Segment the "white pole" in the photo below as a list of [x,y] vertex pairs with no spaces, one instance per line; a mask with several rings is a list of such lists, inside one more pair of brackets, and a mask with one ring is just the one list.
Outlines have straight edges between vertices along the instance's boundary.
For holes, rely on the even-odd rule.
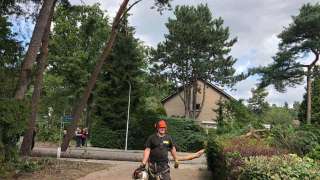
[[129,80],[128,82],[129,86],[129,90],[128,105],[127,119],[126,132],[126,138],[125,147],[125,151],[127,151],[128,136],[129,121],[130,115],[130,103],[131,89],[131,84]]
[[63,126],[64,125],[63,122],[65,114],[66,113],[64,113],[61,119],[60,127],[59,140],[59,146],[57,150],[57,158],[60,158],[61,154],[61,148],[62,140]]

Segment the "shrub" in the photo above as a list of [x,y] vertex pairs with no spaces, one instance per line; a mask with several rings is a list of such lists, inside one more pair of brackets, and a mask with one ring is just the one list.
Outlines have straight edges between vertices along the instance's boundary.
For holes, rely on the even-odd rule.
[[[14,161],[17,157],[17,143],[21,134],[22,134],[25,128],[26,124],[26,120],[28,116],[27,106],[25,101],[18,101],[11,99],[0,99],[0,162],[0,166],[2,166],[1,164],[5,164],[10,161]],[[1,170],[2,168],[0,167],[0,174],[2,173]]]
[[245,158],[253,156],[267,156],[271,157],[272,156],[281,154],[286,153],[284,150],[273,148],[275,147],[271,147],[262,139],[254,139],[241,137],[238,137],[230,139],[225,139],[224,142],[224,146],[223,153],[225,154],[227,165],[227,169],[229,169],[229,178],[233,179],[237,179],[245,163]]
[[230,140],[229,141],[224,148],[224,153],[232,153],[236,152],[240,154],[242,156],[240,157],[260,156],[272,156],[276,155],[285,154],[286,152],[285,150],[274,148],[276,147],[271,147],[265,143],[262,139],[254,139],[238,137],[239,138],[234,138]]
[[315,133],[311,131],[307,131],[303,129],[297,129],[297,130],[291,127],[287,128],[285,128],[280,126],[278,127],[273,128],[272,132],[273,144],[279,147],[288,149],[290,152],[295,153],[302,156],[308,153],[317,146],[319,138]]
[[49,141],[52,142],[58,142],[60,137],[59,132],[60,134],[60,130],[57,128],[48,128],[47,127],[43,128],[39,129],[39,130],[36,137],[37,137],[37,140],[45,142]]
[[307,156],[315,160],[320,160],[320,145],[317,145],[311,152],[307,154]]
[[243,180],[258,179],[264,180],[273,179],[294,179],[298,180],[303,179],[316,179],[320,177],[320,166],[316,162],[309,158],[305,157],[306,158],[301,158],[296,155],[293,154],[289,155],[277,156],[269,157],[261,156],[253,157],[249,157],[245,162],[245,166],[239,178],[239,179]]
[[208,138],[206,150],[207,165],[209,170],[212,171],[213,179],[227,179],[228,173],[227,163],[223,153],[223,150],[221,146],[216,141],[214,136],[209,136]]

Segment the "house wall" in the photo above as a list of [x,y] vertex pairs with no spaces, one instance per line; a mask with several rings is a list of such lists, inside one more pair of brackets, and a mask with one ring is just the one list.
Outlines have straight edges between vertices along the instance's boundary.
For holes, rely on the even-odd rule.
[[228,100],[223,94],[215,89],[212,88],[212,87],[205,84],[202,81],[199,81],[198,83],[201,89],[201,94],[198,93],[197,98],[197,103],[201,104],[203,95],[203,86],[205,85],[205,97],[203,106],[199,115],[197,119],[196,120],[201,122],[202,121],[215,121],[217,117],[217,113],[214,111],[217,110],[219,108],[218,104],[221,99],[223,101]]
[[[200,123],[203,121],[211,122],[215,122],[216,116],[217,118],[217,113],[213,110],[218,108],[217,102],[218,103],[220,99],[223,100],[229,100],[222,93],[217,90],[207,85],[201,81],[198,81],[198,89],[201,91],[197,93],[197,104],[202,104],[203,94],[203,87],[205,84],[205,95],[203,107],[199,115],[196,119],[196,121]],[[184,111],[184,104],[178,94],[169,99],[164,103],[164,107],[168,116],[183,117],[185,112]],[[179,93],[183,98],[183,91]]]
[[[174,117],[180,117],[184,116],[185,112],[185,108],[184,104],[182,100],[179,96],[178,94],[168,100],[164,103],[164,108],[166,112],[167,116]],[[183,92],[182,92],[180,94],[183,98]]]

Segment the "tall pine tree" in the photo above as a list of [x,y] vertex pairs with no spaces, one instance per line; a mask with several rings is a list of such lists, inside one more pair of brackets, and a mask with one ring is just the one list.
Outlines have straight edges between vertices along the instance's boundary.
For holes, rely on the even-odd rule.
[[196,118],[196,107],[198,87],[197,82],[200,79],[213,82],[216,84],[225,85],[232,85],[235,81],[234,74],[236,70],[232,67],[236,61],[229,53],[236,40],[236,39],[229,39],[229,28],[223,26],[223,18],[214,18],[207,5],[200,4],[196,7],[192,6],[177,6],[174,12],[175,18],[169,18],[168,23],[166,23],[169,33],[165,35],[165,41],[159,44],[156,51],[155,50],[153,59],[156,64],[160,64],[163,74],[171,80],[177,86],[181,85],[183,88],[183,95],[180,96],[185,106],[185,117]]
[[[287,86],[293,87],[298,84],[301,84],[305,76],[307,76],[307,103],[306,105],[307,109],[306,118],[308,123],[310,123],[311,117],[311,91],[312,74],[315,66],[319,59],[320,51],[320,45],[319,41],[320,37],[320,4],[318,3],[313,5],[308,3],[302,6],[298,15],[292,17],[293,22],[278,35],[281,41],[279,45],[279,52],[273,58],[274,62],[266,67],[255,69],[251,72],[262,75],[261,82],[262,87],[272,84],[278,91],[283,92]],[[299,61],[306,53],[314,58],[309,64],[304,64]]]

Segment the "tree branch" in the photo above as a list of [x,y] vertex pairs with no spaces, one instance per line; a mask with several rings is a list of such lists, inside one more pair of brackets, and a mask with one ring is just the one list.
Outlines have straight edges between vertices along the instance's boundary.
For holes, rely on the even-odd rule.
[[131,9],[131,8],[143,0],[138,0],[136,1],[131,5],[128,7],[126,11],[125,11],[120,19],[121,22],[123,19]]

